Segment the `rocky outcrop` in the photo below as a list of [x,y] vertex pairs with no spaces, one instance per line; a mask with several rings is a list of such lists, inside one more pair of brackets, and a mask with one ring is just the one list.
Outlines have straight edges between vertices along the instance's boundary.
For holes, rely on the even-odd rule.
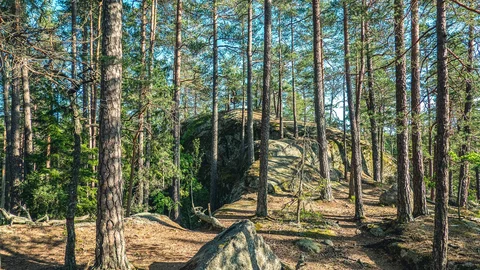
[[185,266],[180,269],[185,270],[220,270],[224,269],[235,270],[265,269],[266,270],[278,270],[283,269],[282,264],[276,255],[272,251],[260,235],[257,234],[253,223],[247,220],[243,220],[236,223],[218,235],[211,241],[204,245],[197,253]]

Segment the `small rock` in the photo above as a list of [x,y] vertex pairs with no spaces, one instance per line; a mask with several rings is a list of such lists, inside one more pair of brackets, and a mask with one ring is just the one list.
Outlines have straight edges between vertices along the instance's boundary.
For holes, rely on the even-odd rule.
[[312,253],[320,253],[322,249],[321,246],[317,243],[309,239],[301,239],[297,241],[296,240],[296,244],[300,250],[305,252]]
[[383,229],[379,227],[375,227],[371,229],[370,230],[369,232],[373,235],[377,237],[384,237],[385,235],[385,233]]
[[328,246],[333,247],[334,245],[332,241],[328,239],[326,240],[324,240],[323,243]]

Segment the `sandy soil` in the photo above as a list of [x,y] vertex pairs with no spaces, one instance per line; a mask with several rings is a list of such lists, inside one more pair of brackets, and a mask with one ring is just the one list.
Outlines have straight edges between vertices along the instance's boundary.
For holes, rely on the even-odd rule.
[[[324,231],[306,224],[300,227],[287,217],[295,210],[291,207],[281,210],[293,199],[286,195],[269,196],[269,203],[272,214],[270,219],[262,220],[253,219],[259,231],[278,256],[289,266],[295,267],[301,253],[295,245],[295,241],[308,236],[319,241],[329,239],[333,241],[335,247],[326,249],[320,254],[306,255],[306,265],[303,269],[359,269],[367,267],[371,269],[399,269],[397,264],[393,262],[382,251],[364,248],[363,245],[380,241],[366,233],[361,233],[356,222],[351,219],[354,213],[354,205],[347,199],[346,186],[340,185],[333,190],[336,197],[335,202],[311,202],[305,205],[306,210],[320,212],[324,218],[340,225]],[[161,215],[149,220],[142,218],[127,219],[125,228],[128,256],[132,264],[139,269],[178,269],[196,253],[200,247],[215,236],[216,232],[207,230],[197,231],[186,230]],[[22,225],[0,227],[0,255],[3,269],[51,269],[62,266],[66,234],[64,226],[37,227]],[[94,263],[95,230],[94,223],[81,223],[77,228],[77,261],[81,268],[86,268]],[[240,219],[253,218],[256,203],[254,194],[244,195],[240,201],[225,206],[215,214],[224,224],[229,225]],[[379,189],[365,184],[365,200],[367,221],[380,221],[385,218],[395,218],[395,209],[391,207],[380,207],[377,202]]]

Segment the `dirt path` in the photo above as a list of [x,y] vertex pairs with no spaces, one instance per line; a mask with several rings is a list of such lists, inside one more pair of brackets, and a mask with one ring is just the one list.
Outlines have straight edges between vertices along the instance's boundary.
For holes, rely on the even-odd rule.
[[[302,253],[294,243],[299,239],[307,237],[320,242],[327,239],[331,240],[334,244],[333,248],[326,248],[320,254],[307,254],[305,259],[307,263],[303,269],[402,269],[397,262],[392,261],[389,256],[381,250],[365,248],[364,245],[378,242],[382,239],[373,236],[368,233],[363,233],[358,229],[359,225],[352,218],[354,214],[354,205],[348,198],[348,189],[344,184],[334,187],[335,202],[322,202],[314,201],[305,206],[307,211],[321,213],[324,218],[332,223],[337,223],[339,226],[332,226],[328,229],[322,229],[322,226],[310,226],[305,224],[300,228],[293,222],[292,217],[286,214],[287,210],[279,211],[292,200],[289,196],[269,196],[269,208],[272,213],[273,220],[253,220],[256,224],[258,230],[282,261],[294,268]],[[380,190],[372,185],[365,184],[364,189],[364,201],[367,218],[364,222],[370,223],[395,218],[396,209],[392,207],[383,207],[379,205],[378,200]],[[229,225],[239,219],[252,218],[255,211],[256,201],[255,194],[244,195],[242,200],[225,206],[217,213],[217,217],[224,223]],[[294,211],[293,206],[290,212]]]
[[[347,199],[347,186],[338,184],[334,190],[335,202],[310,202],[305,207],[308,213],[321,213],[320,219],[330,221],[339,225],[324,229],[320,226],[306,224],[300,228],[293,221],[292,214],[294,209],[280,210],[291,201],[291,197],[284,195],[269,196],[269,205],[273,219],[263,220],[253,219],[258,230],[282,261],[294,268],[302,252],[295,245],[296,240],[307,237],[319,242],[329,238],[334,244],[333,248],[325,248],[320,254],[306,255],[306,265],[303,269],[401,269],[397,263],[391,261],[389,256],[377,249],[369,249],[362,246],[381,240],[366,233],[361,233],[357,225],[352,219],[354,212],[354,204]],[[217,235],[211,231],[191,231],[184,229],[162,216],[158,216],[149,220],[137,218],[127,220],[125,228],[128,256],[133,265],[139,269],[178,269],[196,253],[201,246]],[[62,266],[65,242],[65,232],[63,226],[49,227],[33,227],[22,225],[0,226],[0,255],[3,269],[54,269]],[[240,219],[253,218],[256,204],[256,194],[247,194],[241,200],[223,207],[216,215],[224,224],[229,225]],[[83,269],[92,265],[94,256],[95,236],[95,227],[93,223],[77,226],[77,260]],[[395,217],[395,207],[382,207],[378,205],[378,197],[379,189],[369,185],[364,185],[364,197],[367,223]],[[312,218],[312,223],[316,223],[315,214]]]

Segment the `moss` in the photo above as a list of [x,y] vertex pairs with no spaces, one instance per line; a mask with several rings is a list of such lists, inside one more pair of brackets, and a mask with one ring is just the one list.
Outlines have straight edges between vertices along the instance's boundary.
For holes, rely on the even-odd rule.
[[318,239],[324,239],[332,237],[334,237],[337,235],[335,231],[328,229],[324,229],[314,228],[316,229],[311,229],[304,232],[303,234],[306,238],[307,237]]

